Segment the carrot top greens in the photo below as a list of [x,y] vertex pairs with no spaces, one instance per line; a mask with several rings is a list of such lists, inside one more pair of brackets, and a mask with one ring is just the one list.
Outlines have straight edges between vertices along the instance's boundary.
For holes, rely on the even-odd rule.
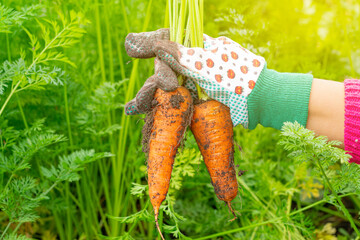
[[[181,44],[187,47],[199,47],[203,48],[203,25],[204,23],[203,18],[204,4],[204,0],[184,0],[180,1],[174,0],[168,0],[165,20],[166,18],[165,26],[170,25],[170,40]],[[209,98],[205,92],[195,83],[199,99],[206,100]],[[179,80],[179,84],[182,85],[183,81],[182,77],[180,75]]]

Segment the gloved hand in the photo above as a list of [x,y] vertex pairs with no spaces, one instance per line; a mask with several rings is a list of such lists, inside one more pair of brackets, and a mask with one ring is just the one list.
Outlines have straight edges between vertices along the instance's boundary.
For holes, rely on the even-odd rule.
[[153,100],[156,89],[159,88],[165,91],[174,91],[178,86],[179,88],[177,77],[170,67],[162,61],[156,57],[154,61],[155,70],[155,74],[147,79],[142,87],[138,92],[135,98],[126,104],[125,109],[125,113],[128,115],[132,115],[145,113],[151,109],[156,104]]
[[[204,35],[204,48],[187,48],[174,42],[169,41],[169,29],[161,29],[154,32],[130,34],[126,38],[125,45],[128,55],[132,57],[143,58],[156,57],[166,64],[177,73],[183,75],[197,83],[210,97],[227,105],[230,109],[231,117],[234,125],[240,124],[253,130],[259,122],[261,125],[280,129],[284,121],[297,121],[306,127],[308,104],[313,76],[306,74],[280,73],[267,69],[266,62],[263,58],[252,53],[230,39],[225,37],[214,38]],[[126,111],[130,108],[139,108],[139,104],[134,101],[126,105]],[[157,77],[158,82],[175,81],[171,80],[160,79],[163,75],[170,76],[164,72]],[[194,90],[195,86],[191,81],[187,81],[186,87]],[[162,71],[170,71],[170,69],[162,68]],[[138,94],[144,95],[142,88]],[[151,98],[150,90],[146,97]]]

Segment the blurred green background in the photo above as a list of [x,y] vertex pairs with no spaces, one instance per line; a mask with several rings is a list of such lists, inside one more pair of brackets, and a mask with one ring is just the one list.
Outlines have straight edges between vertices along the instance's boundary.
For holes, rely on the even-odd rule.
[[[134,60],[127,56],[124,47],[124,39],[129,32],[153,31],[164,26],[166,1],[120,0],[35,1],[27,0],[0,0],[0,101],[1,168],[0,234],[5,231],[9,239],[16,239],[12,232],[36,239],[154,239],[158,237],[146,191],[146,157],[141,148],[141,132],[144,116],[124,116],[123,105],[135,96],[145,80],[153,74],[153,60]],[[249,131],[239,126],[235,128],[236,155],[235,160],[237,171],[245,170],[244,176],[238,177],[241,188],[239,196],[232,202],[240,217],[233,223],[226,206],[217,199],[192,134],[188,131],[185,145],[177,157],[173,173],[169,201],[165,202],[161,219],[166,238],[225,239],[350,239],[356,236],[342,213],[322,198],[325,191],[320,179],[314,175],[306,164],[294,164],[282,147],[278,146],[279,131],[258,126],[255,130]],[[360,78],[360,4],[358,0],[259,0],[205,0],[204,33],[214,37],[226,35],[257,54],[264,56],[270,69],[287,72],[313,73],[314,77],[342,81],[347,78]],[[69,167],[78,174],[78,178],[54,179],[42,169],[62,163],[60,157],[82,149],[93,149],[97,152],[108,152],[114,155],[83,163],[79,169]],[[68,139],[33,148],[37,151],[26,159],[27,167],[13,171],[5,163],[21,144],[42,133],[53,133],[62,135]],[[360,199],[357,195],[345,198],[344,203],[356,220],[360,209]],[[31,176],[35,186],[29,192],[6,183]],[[38,205],[29,210],[20,207],[47,190],[47,198],[38,199]],[[301,213],[287,217],[283,216],[314,203],[318,204]],[[19,215],[27,216],[31,211],[33,218],[19,220]],[[9,211],[10,202],[14,205]]]

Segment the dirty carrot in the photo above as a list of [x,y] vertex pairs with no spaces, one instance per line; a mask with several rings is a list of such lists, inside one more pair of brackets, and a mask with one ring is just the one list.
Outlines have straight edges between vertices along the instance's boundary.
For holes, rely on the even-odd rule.
[[234,165],[233,127],[232,121],[231,120],[229,108],[218,101],[212,100],[195,105],[194,108],[194,112],[190,128],[194,135],[205,162],[206,166],[211,178],[211,182],[218,198],[226,203],[234,217],[231,221],[236,219],[235,213],[231,206],[231,202],[237,195],[238,191],[238,187]]
[[159,209],[161,204],[165,199],[169,188],[171,174],[177,150],[182,140],[187,127],[190,122],[192,111],[192,99],[189,91],[185,87],[180,87],[172,92],[166,92],[160,89],[157,89],[154,99],[158,102],[152,113],[147,116],[146,123],[144,126],[143,133],[145,141],[144,144],[149,149],[145,149],[148,153],[148,175],[149,195],[154,210],[156,226],[162,238],[164,239],[161,233],[158,222]]

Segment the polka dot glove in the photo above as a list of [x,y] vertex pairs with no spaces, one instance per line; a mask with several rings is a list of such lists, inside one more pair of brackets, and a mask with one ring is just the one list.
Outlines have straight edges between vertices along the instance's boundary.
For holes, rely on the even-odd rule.
[[244,127],[252,129],[259,123],[265,126],[280,129],[283,123],[287,121],[297,121],[306,127],[309,98],[313,76],[309,74],[285,73],[280,73],[276,71],[267,69],[265,59],[252,53],[227,37],[212,38],[204,34],[204,48],[187,48],[174,42],[169,41],[169,29],[160,29],[154,32],[140,33],[131,33],[127,37],[124,45],[129,56],[140,58],[156,57],[177,73],[187,77],[186,86],[191,90],[195,90],[194,81],[212,98],[230,107],[231,117],[234,125],[242,124]]
[[160,59],[169,64],[169,66],[177,72],[193,80],[212,98],[226,105],[230,108],[231,117],[234,125],[242,124],[244,127],[248,127],[248,120],[247,99],[255,85],[265,64],[265,59],[256,55],[245,49],[238,44],[226,37],[221,37],[214,39],[204,34],[204,49],[200,48],[187,48],[179,44],[168,41],[159,41],[156,45],[155,52]]

